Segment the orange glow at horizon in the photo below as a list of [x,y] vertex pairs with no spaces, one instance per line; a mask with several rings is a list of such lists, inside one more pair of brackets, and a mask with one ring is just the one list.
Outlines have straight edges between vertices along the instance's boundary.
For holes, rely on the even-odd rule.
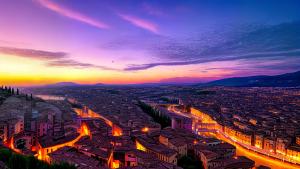
[[5,85],[30,86],[42,85],[69,81],[84,84],[93,84],[97,83],[114,84],[133,84],[138,83],[159,82],[160,80],[178,77],[185,77],[209,79],[210,78],[217,78],[234,73],[233,71],[228,71],[212,70],[209,72],[204,73],[200,72],[191,72],[190,69],[196,69],[198,65],[176,66],[176,70],[181,70],[175,72],[173,67],[169,67],[163,66],[145,70],[135,71],[123,71],[120,67],[120,71],[112,70],[105,70],[94,68],[84,68],[80,69],[72,67],[53,67],[47,66],[45,61],[21,57],[12,55],[0,54],[0,84]]

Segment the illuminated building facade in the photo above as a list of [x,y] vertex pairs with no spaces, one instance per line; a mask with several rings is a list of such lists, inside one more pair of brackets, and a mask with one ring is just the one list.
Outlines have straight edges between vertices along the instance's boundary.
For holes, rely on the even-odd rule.
[[143,146],[140,142],[136,140],[136,147],[138,150],[146,152],[146,147]]
[[263,146],[265,151],[269,153],[275,153],[276,147],[276,143],[275,138],[269,137],[265,138],[264,139],[264,146]]
[[236,134],[236,138],[238,142],[251,146],[252,144],[253,139],[252,136],[253,136],[252,133],[247,132],[237,131]]
[[113,124],[112,128],[113,136],[122,136],[123,135],[123,131],[122,130],[118,125],[114,124]]
[[291,146],[287,148],[287,152],[286,154],[292,161],[299,162],[300,160],[300,151],[299,147]]
[[[259,152],[264,154],[295,163],[300,163],[300,159],[297,157],[300,149],[296,146],[292,146],[294,147],[289,149],[289,156],[287,153],[287,148],[291,143],[291,139],[282,137],[267,137],[260,131],[256,133],[243,123],[239,122],[235,122],[226,124],[216,122],[207,114],[201,111],[197,111],[197,110],[191,107],[191,112],[194,116],[199,117],[200,121],[196,123],[194,122],[198,120],[193,120],[195,130],[199,132],[200,131],[196,129],[206,129],[209,133],[214,132],[223,133],[227,137],[228,137],[235,142],[241,145]],[[258,123],[253,118],[251,124],[255,126]],[[238,116],[233,117],[239,120],[244,121],[242,117]],[[215,128],[211,124],[215,122]],[[300,140],[298,136],[296,138],[296,145],[297,143],[297,138]],[[203,121],[209,122],[205,124]],[[200,120],[205,119],[202,121]]]
[[296,137],[296,144],[300,145],[300,135],[299,135],[297,136]]
[[277,154],[286,155],[286,153],[288,145],[290,145],[291,141],[291,139],[280,137],[282,138],[278,137],[276,140],[276,152]]
[[263,135],[259,134],[255,134],[254,137],[254,145],[256,148],[263,149],[263,145],[265,144],[263,144],[264,140]]
[[185,143],[185,140],[178,138],[170,139],[162,135],[160,135],[159,138],[159,142],[164,145],[171,149],[175,150],[178,154],[178,155],[182,157],[182,156],[186,156],[187,154],[187,143]]
[[[73,147],[76,142],[80,140],[83,136],[90,136],[91,138],[91,134],[86,124],[84,122],[80,127],[78,135],[75,137],[69,137],[72,139],[65,140],[67,141],[62,143],[56,144],[54,144],[50,143],[50,146],[45,146],[40,143],[37,143],[37,153],[38,159],[43,160],[49,162],[49,158],[48,154],[53,152],[59,149],[67,146],[72,147]],[[50,140],[45,140],[48,141]]]
[[136,142],[136,148],[139,150],[156,155],[157,158],[162,161],[176,165],[177,165],[177,157],[178,153],[174,150],[170,149],[167,147],[160,145],[150,144],[142,140],[137,139]]

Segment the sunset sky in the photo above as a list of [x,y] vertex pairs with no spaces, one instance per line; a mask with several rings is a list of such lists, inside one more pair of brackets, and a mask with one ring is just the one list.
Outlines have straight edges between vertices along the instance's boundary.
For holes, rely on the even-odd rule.
[[16,0],[0,0],[0,84],[9,85],[36,85],[60,82],[74,82],[88,84],[98,83],[117,84],[124,84],[158,82],[203,82],[227,77],[257,75],[272,75],[300,70],[300,0],[201,0],[189,1],[161,0],[157,1],[129,0]]

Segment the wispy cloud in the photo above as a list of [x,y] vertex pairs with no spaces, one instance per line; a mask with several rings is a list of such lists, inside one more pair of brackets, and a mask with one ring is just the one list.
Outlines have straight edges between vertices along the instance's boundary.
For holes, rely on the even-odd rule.
[[67,55],[67,53],[63,52],[53,52],[40,50],[30,49],[19,48],[9,47],[1,47],[0,45],[0,53],[5,54],[18,56],[23,57],[36,59],[43,60],[47,60],[62,59],[66,57]]
[[37,2],[48,9],[53,11],[61,15],[69,18],[75,20],[82,22],[95,27],[102,29],[108,29],[109,27],[110,26],[103,22],[102,21],[96,20],[85,15],[62,6],[52,1],[46,0],[37,0]]
[[57,67],[71,67],[81,69],[89,68],[93,68],[105,70],[113,70],[117,71],[120,69],[117,69],[109,67],[97,65],[88,63],[84,63],[80,62],[70,59],[62,59],[64,60],[59,60],[51,61],[47,63],[48,66]]
[[[281,59],[285,57],[293,58],[298,57],[300,56],[300,49],[296,49],[298,50],[285,51],[271,52],[251,53],[240,55],[223,56],[205,57],[200,57],[200,59],[190,60],[185,61],[167,62],[161,62],[142,64],[137,64],[127,65],[129,66],[123,69],[126,71],[135,71],[144,70],[159,66],[172,66],[191,65],[205,63],[213,62],[230,61],[242,60],[269,59],[267,60],[276,59],[274,60],[281,58]],[[256,62],[261,62],[261,60],[256,60]]]
[[138,27],[149,31],[153,33],[157,34],[159,33],[158,28],[155,24],[151,22],[144,19],[139,18],[134,16],[123,14],[118,14],[123,20],[127,21],[132,24]]
[[[164,43],[150,43],[149,48],[153,55],[161,61],[159,62],[153,62],[142,64],[132,64],[127,66],[124,70],[127,71],[135,71],[144,70],[159,66],[171,66],[190,65],[213,62],[234,61],[242,63],[253,61],[253,64],[249,64],[246,66],[253,68],[260,62],[268,62],[280,60],[291,61],[300,57],[300,41],[299,37],[300,33],[300,22],[292,22],[290,23],[267,26],[260,26],[256,28],[248,30],[248,29],[241,31],[241,33],[230,35],[230,37],[225,36],[216,38],[218,43],[213,43],[202,38],[198,38],[195,36],[196,39],[184,40],[165,40]],[[281,65],[288,66],[278,62],[277,68]],[[206,42],[204,45],[202,41]],[[266,68],[271,68],[271,66]],[[158,45],[151,45],[156,44]]]
[[118,69],[108,67],[94,64],[86,63],[85,63],[71,59],[66,52],[56,52],[40,50],[32,49],[9,47],[0,46],[0,54],[14,55],[15,56],[32,59],[44,61],[47,66],[56,67],[70,67],[80,69],[93,68],[105,70],[113,70],[117,71]]

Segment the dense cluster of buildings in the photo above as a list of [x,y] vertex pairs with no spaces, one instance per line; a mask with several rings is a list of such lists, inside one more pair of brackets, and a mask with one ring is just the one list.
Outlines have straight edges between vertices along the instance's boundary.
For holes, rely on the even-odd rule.
[[[73,103],[79,103],[84,105],[83,110],[77,114],[81,116],[86,120],[91,120],[88,124],[91,133],[91,137],[84,137],[77,142],[71,148],[63,150],[66,152],[59,154],[70,154],[79,153],[99,160],[98,166],[116,168],[128,168],[132,167],[153,168],[178,168],[178,162],[182,157],[189,156],[195,157],[204,164],[204,168],[208,169],[217,168],[236,167],[245,164],[244,169],[254,167],[254,162],[246,157],[237,157],[235,148],[231,145],[215,139],[210,139],[197,135],[192,132],[193,122],[190,118],[179,115],[168,110],[168,107],[157,106],[153,105],[155,110],[162,114],[171,115],[172,123],[169,127],[162,129],[160,124],[156,122],[138,106],[138,101],[142,101],[149,100],[149,96],[152,97],[152,101],[162,104],[168,103],[174,105],[181,104],[182,99],[170,96],[166,96],[162,91],[150,91],[143,89],[127,87],[97,87],[93,88],[89,87],[69,87],[60,89],[39,89],[37,94],[47,94],[63,96],[67,98]],[[57,157],[50,152],[50,161],[58,161],[63,158],[57,155]],[[121,131],[119,135],[112,134],[117,126]],[[210,158],[209,152],[217,154],[214,158]],[[90,113],[95,112],[101,114],[101,118]],[[95,121],[102,122],[100,126],[95,125]],[[88,107],[95,111],[84,110]],[[82,115],[87,112],[90,115]],[[71,160],[70,163],[76,163]],[[89,166],[93,166],[92,162]],[[214,165],[211,164],[213,160]]]
[[[51,145],[56,145],[59,143],[64,143],[78,136],[78,129],[80,128],[80,124],[71,114],[69,104],[55,102],[51,103],[35,98],[30,98],[24,95],[11,95],[3,97],[0,107],[0,142],[15,151],[19,153],[30,155],[38,155],[43,149]],[[0,95],[4,92],[0,91]]]
[[[255,152],[293,163],[299,164],[300,154],[300,130],[299,126],[300,98],[300,90],[296,88],[237,88],[211,87],[207,88],[192,86],[129,87],[115,86],[90,86],[78,87],[47,88],[31,89],[35,94],[49,94],[61,98],[52,105],[48,102],[20,103],[15,101],[21,98],[12,97],[4,100],[0,108],[3,113],[6,109],[15,114],[10,116],[6,114],[2,117],[10,117],[0,124],[0,132],[2,140],[8,140],[13,135],[15,148],[22,144],[32,150],[36,149],[37,154],[47,158],[48,162],[55,163],[66,161],[80,168],[159,168],[166,169],[179,168],[178,163],[182,157],[194,157],[202,162],[204,169],[235,168],[253,168],[256,164],[245,156],[236,156],[236,147],[217,137],[220,135],[233,143]],[[169,127],[164,128],[148,114],[139,107],[140,102],[147,104],[159,115],[167,116],[172,120]],[[23,116],[17,111],[24,110]],[[75,105],[76,109],[71,109],[70,105]],[[21,138],[26,141],[15,141]],[[11,101],[13,106],[9,107]],[[14,106],[18,104],[22,107]]]
[[191,105],[202,112],[200,116],[204,114],[209,116],[216,122],[215,129],[224,133],[233,140],[245,147],[264,154],[287,161],[300,164],[300,146],[299,142],[300,126],[299,128],[300,97],[298,89],[266,88],[226,88],[216,87],[207,89],[207,90],[214,91],[207,95],[195,97],[185,96],[181,97],[186,105]]

